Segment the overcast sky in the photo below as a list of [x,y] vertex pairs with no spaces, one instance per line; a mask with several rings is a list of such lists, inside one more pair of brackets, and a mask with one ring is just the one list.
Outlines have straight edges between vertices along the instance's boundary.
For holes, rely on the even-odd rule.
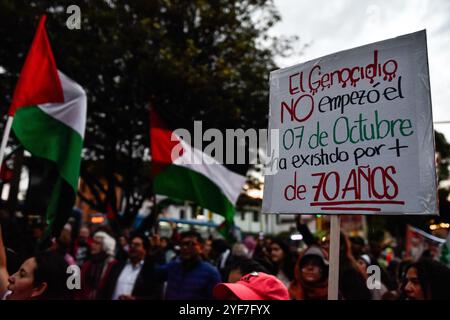
[[[433,112],[434,121],[450,121],[450,0],[379,0],[375,1],[355,0],[275,0],[276,5],[282,17],[282,21],[275,26],[271,33],[275,35],[296,35],[300,37],[299,44],[310,43],[303,55],[277,59],[279,66],[285,67],[320,57],[335,52],[425,29],[427,30],[428,55],[430,70],[430,76]],[[445,134],[446,138],[450,143],[450,123],[448,124],[435,124],[435,129]]]

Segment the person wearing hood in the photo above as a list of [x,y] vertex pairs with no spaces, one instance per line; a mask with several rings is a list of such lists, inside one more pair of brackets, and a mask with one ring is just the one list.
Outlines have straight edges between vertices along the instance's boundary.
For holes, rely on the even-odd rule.
[[328,266],[329,264],[327,254],[323,249],[316,245],[312,245],[303,252],[299,257],[296,264],[294,274],[295,272],[295,278],[291,283],[289,287],[289,292],[292,299],[297,300],[327,300],[328,294]]
[[101,231],[95,233],[91,247],[90,258],[81,266],[81,277],[82,281],[81,288],[76,297],[77,299],[84,300],[94,300],[99,298],[98,293],[103,287],[112,267],[116,262],[114,257],[116,245],[116,240],[105,232]]

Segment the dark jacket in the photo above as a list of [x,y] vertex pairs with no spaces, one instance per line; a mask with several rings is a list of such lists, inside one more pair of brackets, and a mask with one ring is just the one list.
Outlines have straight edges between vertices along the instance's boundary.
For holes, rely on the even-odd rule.
[[[143,299],[158,300],[162,299],[163,285],[162,281],[156,277],[155,270],[155,264],[154,259],[148,256],[145,260],[141,270],[137,278],[133,288],[132,295],[138,299]],[[127,260],[116,263],[113,267],[112,267],[105,285],[100,295],[100,299],[111,300],[115,290],[118,279],[121,273],[126,266]]]

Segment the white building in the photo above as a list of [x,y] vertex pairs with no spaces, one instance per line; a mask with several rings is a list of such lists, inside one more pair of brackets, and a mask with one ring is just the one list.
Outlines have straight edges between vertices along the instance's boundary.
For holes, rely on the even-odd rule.
[[[176,223],[181,230],[188,229],[193,225],[203,233],[217,235],[216,228],[223,222],[224,218],[217,214],[212,213],[208,210],[202,209],[198,212],[193,212],[193,207],[187,202],[183,205],[170,205],[163,210],[159,217],[161,234],[167,233],[170,228],[170,223]],[[295,233],[296,227],[294,215],[284,215],[262,214],[259,207],[252,207],[248,206],[240,209],[236,212],[234,221],[241,233],[247,233],[258,234],[262,233],[266,235],[276,235],[280,233]],[[315,223],[309,227],[313,233],[315,230]]]

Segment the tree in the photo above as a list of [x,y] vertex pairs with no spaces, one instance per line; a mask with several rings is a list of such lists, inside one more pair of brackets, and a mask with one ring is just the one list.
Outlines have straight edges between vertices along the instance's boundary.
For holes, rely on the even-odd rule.
[[435,142],[436,152],[438,156],[438,177],[439,181],[443,181],[449,179],[449,172],[448,168],[450,156],[450,144],[446,141],[445,136],[441,133],[435,131]]
[[[122,211],[125,225],[132,222],[143,200],[151,193],[149,171],[148,106],[151,101],[162,117],[177,127],[191,128],[193,120],[202,120],[204,128],[265,128],[268,99],[268,74],[276,67],[272,56],[289,48],[291,39],[278,39],[269,37],[267,30],[280,19],[272,0],[197,0],[191,1],[175,0],[131,1],[111,0],[107,1],[93,0],[78,1],[81,11],[81,30],[69,30],[66,26],[68,15],[65,10],[74,1],[60,1],[56,4],[38,0],[32,1],[0,0],[0,65],[3,72],[0,76],[0,86],[7,94],[0,97],[4,115],[40,15],[46,12],[49,16],[47,27],[58,67],[86,89],[88,97],[88,113],[81,176],[93,195],[93,199],[85,199],[96,210],[105,211],[109,208],[115,213]],[[122,204],[117,206],[116,187],[123,190]]]
[[439,187],[438,191],[440,220],[450,222],[450,204],[448,199],[450,192],[449,186],[445,187],[440,183],[449,179],[449,171],[448,167],[450,162],[450,145],[443,134],[435,131],[435,144],[437,156],[437,166]]

